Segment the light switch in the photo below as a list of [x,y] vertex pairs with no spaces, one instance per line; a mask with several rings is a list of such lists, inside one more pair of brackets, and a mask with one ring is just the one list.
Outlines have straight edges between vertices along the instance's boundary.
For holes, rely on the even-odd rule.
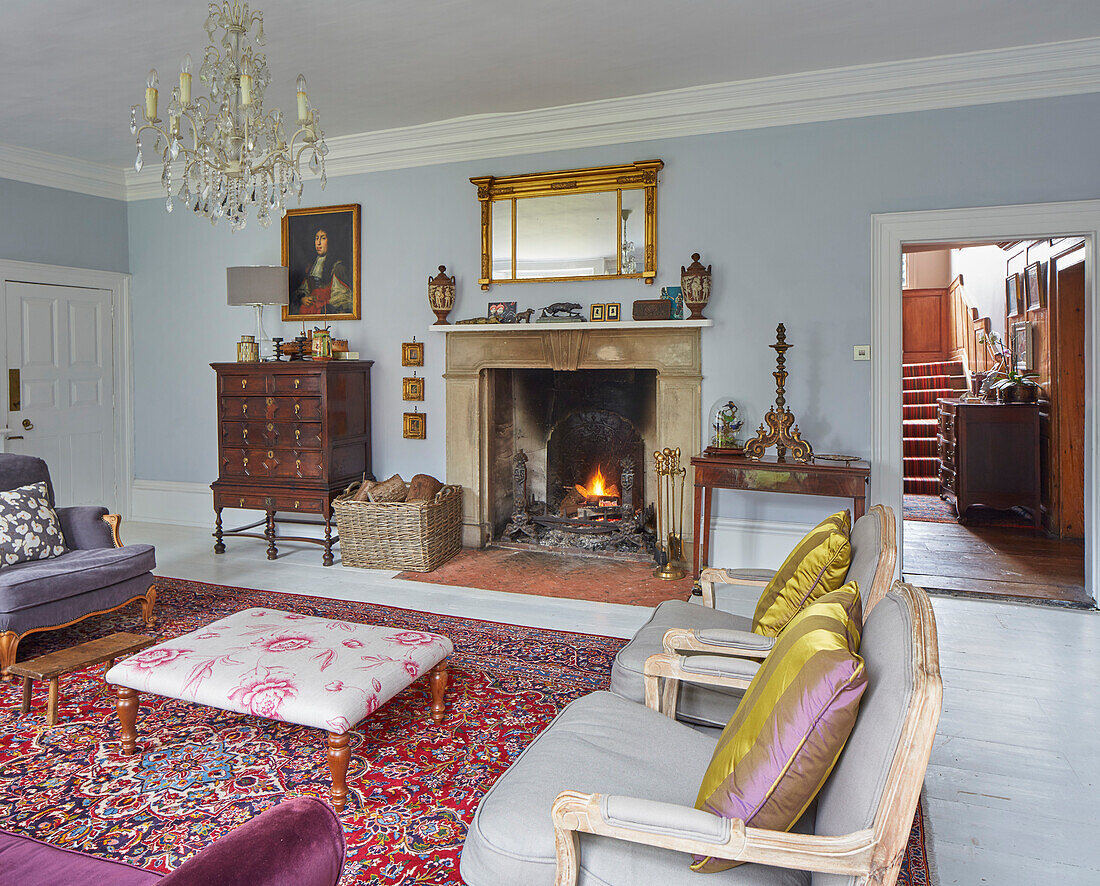
[[856,361],[870,361],[870,345],[855,345],[853,351],[854,349],[853,359]]

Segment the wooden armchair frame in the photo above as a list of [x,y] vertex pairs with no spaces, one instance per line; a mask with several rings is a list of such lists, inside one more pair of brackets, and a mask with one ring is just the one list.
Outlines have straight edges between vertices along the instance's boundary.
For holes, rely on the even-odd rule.
[[[825,836],[796,834],[746,827],[743,821],[730,821],[728,835],[721,842],[701,836],[661,833],[608,821],[602,810],[603,795],[567,790],[558,795],[551,809],[557,860],[556,886],[575,886],[578,876],[578,833],[594,834],[686,853],[796,869],[854,876],[859,886],[894,886],[901,865],[912,819],[926,771],[942,703],[942,686],[939,670],[937,632],[931,605],[924,591],[899,581],[893,585],[910,610],[912,625],[913,694],[872,827],[845,835]],[[657,678],[663,678],[675,687],[680,681],[705,682],[714,685],[735,685],[683,671],[683,659],[663,653],[649,657],[645,665],[646,706],[664,713],[657,699]]]
[[[868,512],[877,514],[880,522],[880,531],[883,544],[872,585],[869,591],[865,593],[861,592],[864,602],[864,617],[888,591],[894,578],[897,559],[897,541],[896,518],[892,509],[887,506],[879,504],[872,507]],[[733,575],[727,569],[706,568],[701,571],[699,581],[704,605],[715,608],[715,584],[725,584],[764,588],[768,581]]]
[[[154,582],[144,594],[137,595],[113,607],[88,613],[63,624],[52,625],[33,628],[22,633],[7,631],[0,633],[0,678],[7,679],[7,670],[16,660],[18,645],[23,638],[31,634],[64,628],[94,616],[104,614],[122,609],[135,602],[141,606],[141,617],[145,625],[150,627],[154,625],[156,620],[153,612],[156,600],[156,587]],[[102,518],[109,528],[115,549],[123,547],[120,534],[121,516],[117,514],[105,514]]]

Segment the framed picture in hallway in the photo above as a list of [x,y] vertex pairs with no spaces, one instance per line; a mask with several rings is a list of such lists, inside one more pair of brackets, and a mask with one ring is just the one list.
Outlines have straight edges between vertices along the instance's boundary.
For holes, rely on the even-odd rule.
[[361,316],[360,259],[360,204],[342,205],[289,210],[282,221],[282,262],[289,270],[289,304],[283,307],[282,320],[359,320]]
[[1022,372],[1032,371],[1033,349],[1033,340],[1032,323],[1026,320],[1012,324],[1011,331],[1011,349],[1015,357],[1015,370]]
[[1046,263],[1035,262],[1027,266],[1025,273],[1025,284],[1028,310],[1037,310],[1046,306],[1045,282],[1046,276]]
[[1014,317],[1021,316],[1025,311],[1021,275],[1017,273],[1008,275],[1005,282],[1006,304],[1006,313],[1008,317]]

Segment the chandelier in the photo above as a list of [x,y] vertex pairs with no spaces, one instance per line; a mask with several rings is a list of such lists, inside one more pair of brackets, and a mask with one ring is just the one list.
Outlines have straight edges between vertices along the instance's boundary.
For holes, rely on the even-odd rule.
[[[328,152],[317,111],[310,106],[303,74],[297,77],[297,117],[295,133],[287,140],[286,122],[278,108],[264,113],[263,96],[271,77],[263,54],[256,48],[265,44],[262,13],[227,0],[210,4],[205,26],[209,39],[198,78],[210,88],[210,95],[192,98],[192,57],[188,54],[182,62],[178,86],[174,86],[167,108],[168,125],[158,118],[158,74],[152,69],[147,79],[144,108],[135,104],[130,111],[130,132],[136,136],[137,152],[134,167],[139,173],[144,166],[142,136],[148,130],[155,134],[153,150],[162,160],[161,182],[166,192],[165,210],[173,212],[173,164],[182,157],[180,183],[174,198],[215,224],[224,216],[235,231],[244,228],[249,206],[255,206],[257,220],[266,228],[275,216],[285,216],[289,194],[296,194],[300,204],[303,188],[301,159],[308,152],[308,168],[326,187],[325,158]],[[254,25],[258,28],[254,38],[249,35]]]

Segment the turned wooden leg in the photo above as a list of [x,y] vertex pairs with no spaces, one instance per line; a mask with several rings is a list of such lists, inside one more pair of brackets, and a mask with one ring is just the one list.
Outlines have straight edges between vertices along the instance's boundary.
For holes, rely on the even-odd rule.
[[120,723],[120,741],[123,754],[129,755],[136,753],[136,740],[137,736],[136,719],[138,710],[139,694],[136,690],[127,687],[116,686],[116,709]]
[[266,519],[266,528],[265,533],[268,539],[267,560],[273,560],[277,559],[277,548],[275,542],[275,511],[268,511]]
[[339,734],[329,732],[327,742],[328,746],[327,760],[331,778],[330,798],[333,809],[338,813],[344,810],[348,791],[346,778],[350,757],[350,733]]
[[151,585],[143,599],[140,601],[142,620],[147,627],[153,627],[156,621],[153,611],[155,606],[157,595],[155,585]]
[[216,515],[214,537],[215,537],[214,554],[223,554],[226,549],[223,540],[222,508],[215,508]]
[[31,710],[30,709],[32,682],[29,677],[23,677],[21,713],[26,714]]
[[16,662],[16,658],[17,649],[20,639],[20,635],[13,631],[7,631],[0,634],[0,675],[7,680],[7,669]]
[[432,699],[431,712],[433,723],[441,725],[445,712],[444,696],[448,683],[447,661],[445,658],[429,672]]
[[331,511],[326,511],[325,524],[325,537],[323,561],[323,566],[332,566],[334,559],[332,552],[331,523]]
[[49,680],[49,684],[47,710],[46,722],[49,727],[57,726],[57,714],[59,687],[59,678],[55,677]]

